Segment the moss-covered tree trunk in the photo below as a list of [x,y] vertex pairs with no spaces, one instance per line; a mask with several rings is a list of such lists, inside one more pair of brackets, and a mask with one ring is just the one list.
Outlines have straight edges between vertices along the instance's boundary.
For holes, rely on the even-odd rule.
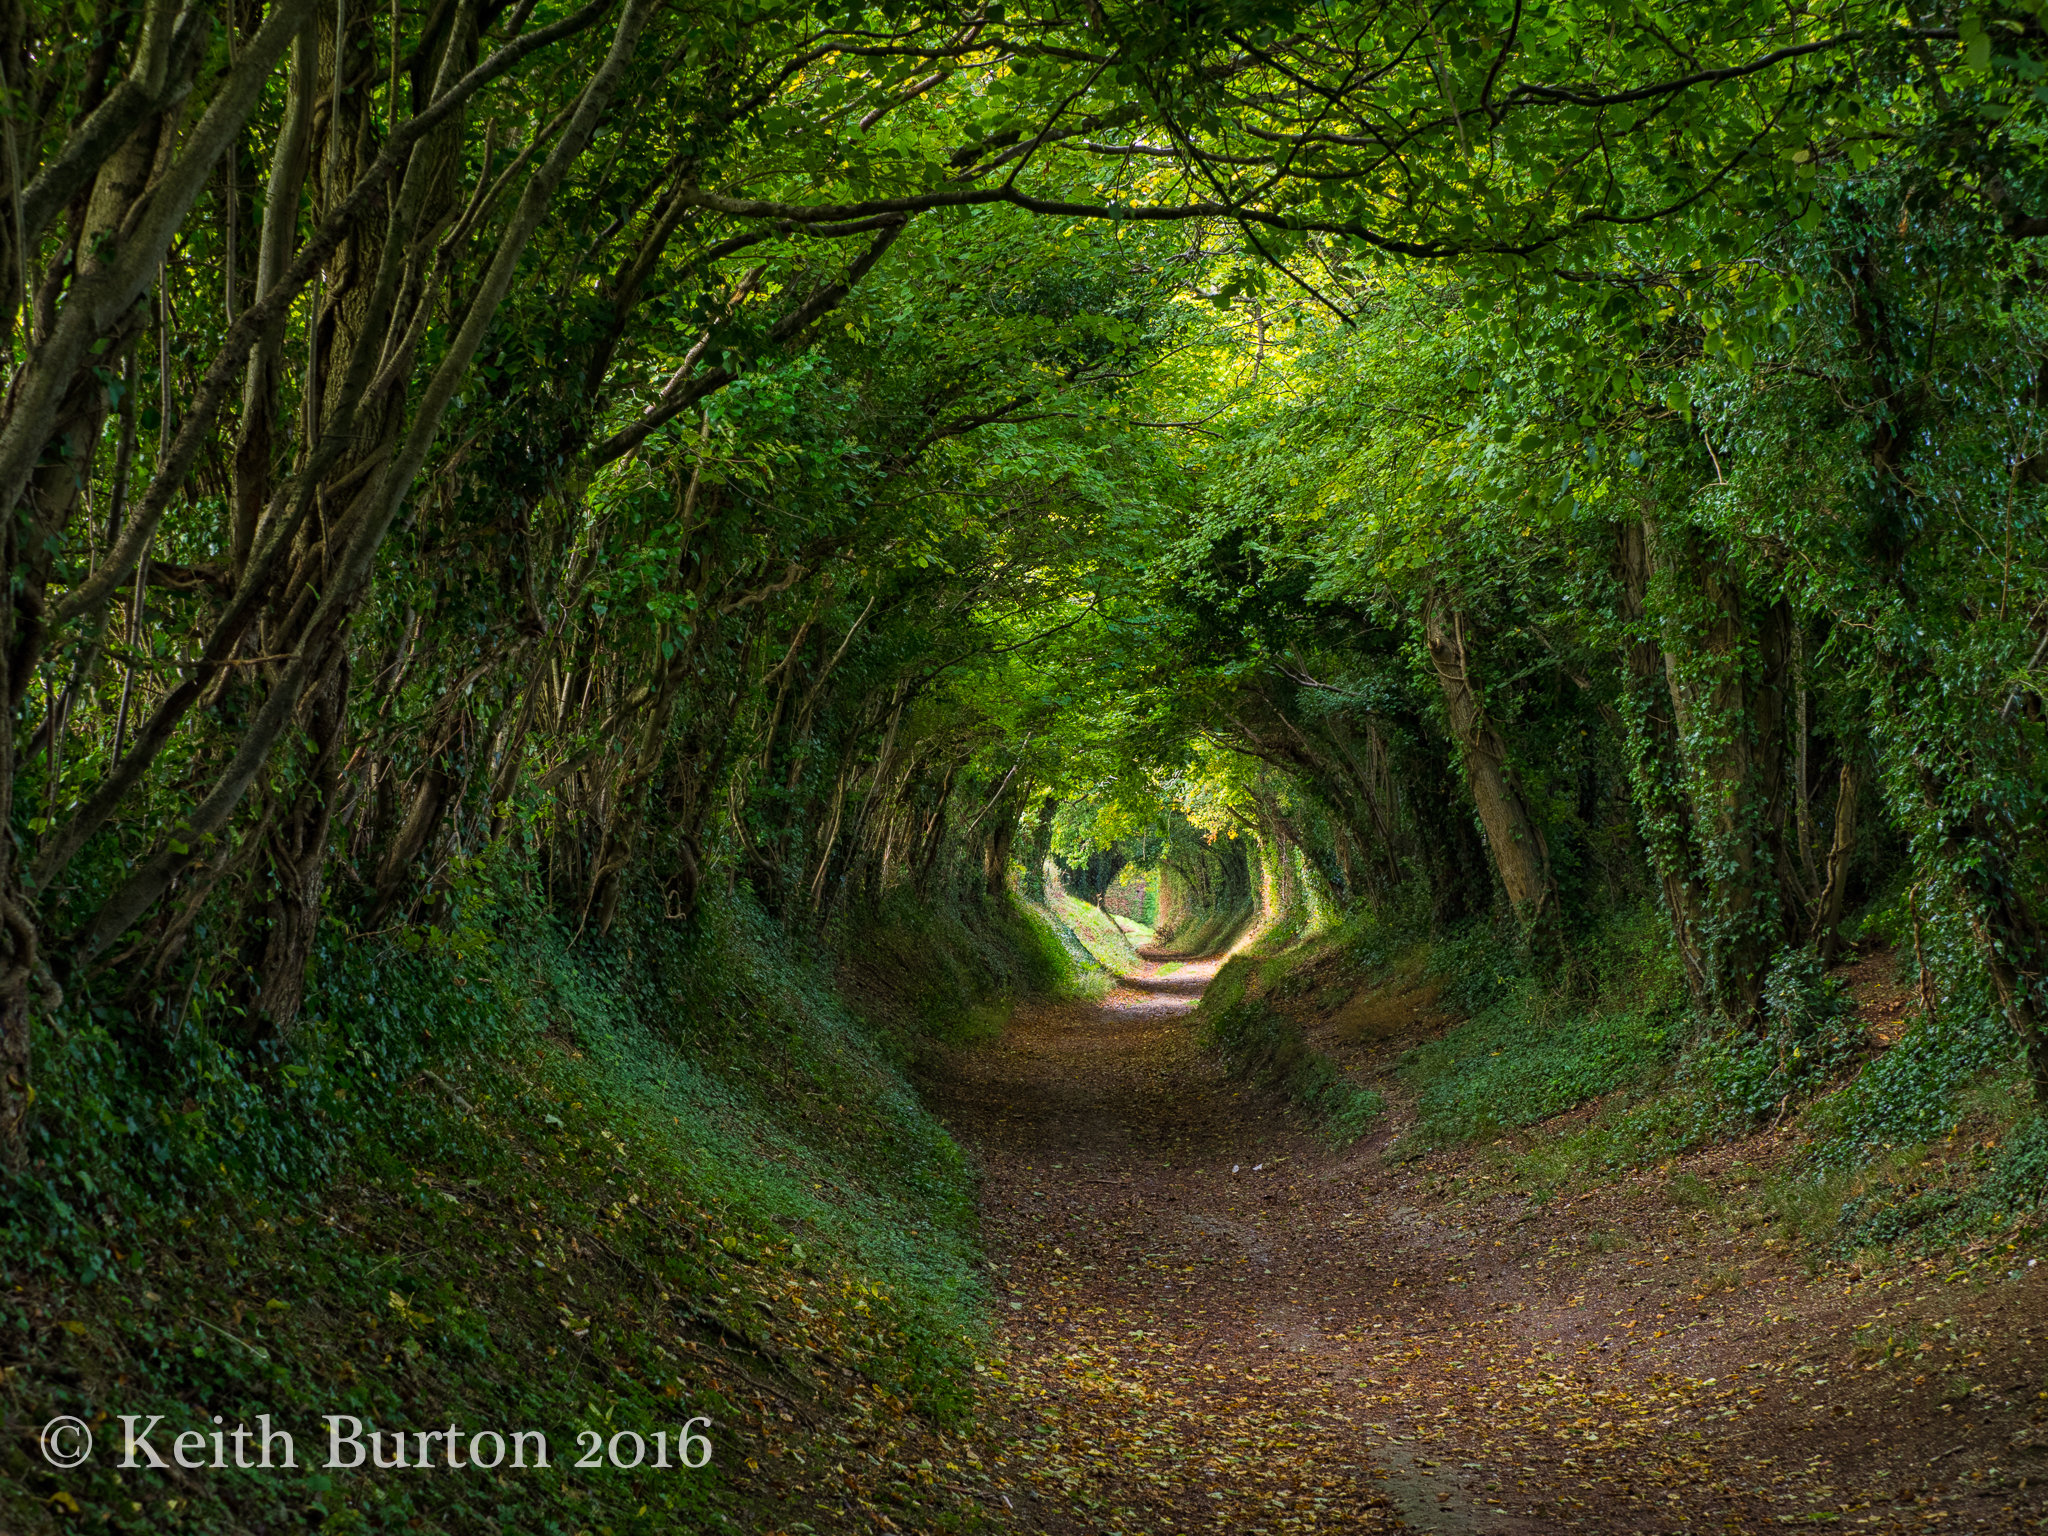
[[1032,824],[1032,830],[1027,849],[1023,874],[1022,889],[1027,900],[1043,906],[1047,900],[1044,872],[1045,861],[1050,857],[1055,821],[1060,802],[1056,792],[1047,789],[1040,800]]

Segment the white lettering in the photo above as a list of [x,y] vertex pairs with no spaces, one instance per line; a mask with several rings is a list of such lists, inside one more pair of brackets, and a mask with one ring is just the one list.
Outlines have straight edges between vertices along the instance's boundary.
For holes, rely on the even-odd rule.
[[149,1442],[147,1437],[161,1421],[162,1415],[152,1416],[139,1435],[134,1431],[139,1415],[122,1415],[125,1436],[124,1457],[120,1464],[123,1468],[135,1468],[138,1464],[135,1459],[138,1450],[147,1458],[146,1467],[153,1469],[166,1469],[168,1465]]
[[276,1464],[288,1468],[296,1468],[294,1441],[289,1432],[273,1429],[269,1414],[259,1415],[259,1423],[261,1427],[261,1459],[259,1465],[265,1468],[273,1467],[272,1450],[274,1443],[281,1443],[283,1461]]
[[[476,1467],[486,1469],[496,1468],[502,1461],[505,1453],[504,1438],[495,1432],[486,1430],[473,1435],[469,1442],[470,1464]],[[485,1438],[493,1443],[493,1450],[489,1461],[484,1459],[480,1447]]]
[[[327,1466],[331,1468],[354,1468],[363,1465],[365,1450],[361,1437],[363,1425],[359,1418],[346,1415],[330,1415],[325,1418],[329,1428],[330,1441]],[[353,1450],[353,1459],[344,1462],[340,1459],[344,1444]],[[350,1426],[347,1435],[343,1435],[340,1426],[345,1422]]]
[[203,1458],[195,1460],[187,1458],[188,1441],[192,1451],[202,1453],[205,1445],[205,1436],[195,1429],[180,1433],[173,1444],[173,1456],[178,1465],[192,1470],[205,1466]]
[[539,1431],[519,1431],[513,1435],[514,1466],[522,1469],[528,1465],[525,1459],[526,1441],[533,1440],[538,1458],[534,1465],[540,1468],[549,1467],[547,1440]]
[[[713,1452],[712,1444],[707,1436],[693,1432],[696,1425],[702,1424],[709,1428],[712,1421],[707,1415],[688,1419],[678,1438],[678,1455],[684,1467],[694,1470],[700,1469],[710,1462]],[[701,1454],[693,1448],[701,1446]]]

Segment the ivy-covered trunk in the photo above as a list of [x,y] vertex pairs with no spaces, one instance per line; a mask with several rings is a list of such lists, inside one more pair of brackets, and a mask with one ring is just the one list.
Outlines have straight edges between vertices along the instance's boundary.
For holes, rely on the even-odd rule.
[[1044,866],[1051,853],[1055,819],[1061,802],[1055,791],[1046,790],[1040,799],[1032,824],[1023,873],[1022,890],[1027,900],[1042,905],[1047,901]]
[[[1692,890],[1698,892],[1691,929],[1703,972],[1701,989],[1710,1006],[1729,1019],[1760,1022],[1766,976],[1779,949],[1802,936],[1781,892],[1789,809],[1786,735],[1793,615],[1785,599],[1754,593],[1705,536],[1689,529],[1658,536],[1654,554],[1664,598],[1664,665],[1694,854]],[[1647,781],[1651,807],[1667,813],[1654,775]]]
[[990,899],[1000,898],[1008,888],[1008,868],[1022,812],[1019,800],[1006,796],[991,814],[993,823],[983,844],[982,879],[983,894]]
[[1916,685],[1885,700],[1886,730],[1894,786],[1913,785],[1920,801],[1915,818],[1917,851],[1935,892],[1947,891],[1968,923],[1993,994],[2021,1048],[2038,1103],[2048,1107],[2048,920],[2044,920],[2041,873],[2048,865],[2048,844],[2038,814],[2028,814],[2038,802],[2022,731],[2039,731],[2040,721],[1974,721],[1955,709],[1948,693],[1916,665]]
[[1645,851],[1663,897],[1675,949],[1695,1006],[1711,1007],[1713,993],[1702,926],[1705,903],[1692,807],[1686,793],[1673,698],[1666,674],[1666,659],[1649,616],[1649,592],[1652,570],[1650,526],[1631,518],[1619,524],[1616,572],[1623,637],[1623,718],[1632,790]]
[[1999,1002],[2023,1047],[2037,1102],[2048,1106],[2048,923],[2044,923],[2039,895],[2015,877],[2007,840],[1995,837],[1990,809],[1980,803],[1969,824],[1979,857],[1962,863],[1979,948]]

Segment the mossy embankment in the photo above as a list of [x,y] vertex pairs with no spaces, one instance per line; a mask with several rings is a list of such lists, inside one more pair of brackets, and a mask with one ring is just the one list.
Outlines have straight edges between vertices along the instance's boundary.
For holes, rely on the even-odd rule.
[[1105,976],[1131,974],[1144,964],[1138,949],[1154,940],[1154,930],[1147,925],[1056,891],[1051,895],[1046,909],[1083,947]]
[[[257,1061],[223,1051],[198,999],[177,1031],[146,1041],[133,1021],[83,1005],[53,1028],[36,1162],[9,1188],[3,1245],[6,1443],[0,1528],[209,1532],[250,1529],[589,1531],[756,1530],[862,1524],[864,1501],[923,1531],[953,1529],[977,1506],[970,1475],[932,1474],[967,1421],[985,1308],[970,1168],[910,1082],[919,1050],[997,1026],[1012,996],[1071,983],[1074,970],[1051,934],[1007,900],[931,909],[903,902],[825,945],[806,946],[740,898],[710,907],[690,926],[631,911],[608,937],[576,939],[509,878],[470,891],[462,919],[408,947],[359,940],[329,946],[301,1032]],[[548,1468],[415,1472],[326,1468],[329,1414],[385,1430],[544,1431],[552,1451]],[[294,1436],[298,1468],[118,1471],[121,1414],[163,1415],[156,1439],[269,1418]],[[88,1466],[61,1473],[43,1464],[34,1429],[59,1413],[86,1420],[99,1444]],[[673,1463],[680,1430],[703,1415],[713,1455],[703,1470],[613,1467],[664,1432]],[[576,1466],[591,1433],[608,1448],[595,1467]],[[821,1473],[842,1458],[859,1462],[852,1480]]]

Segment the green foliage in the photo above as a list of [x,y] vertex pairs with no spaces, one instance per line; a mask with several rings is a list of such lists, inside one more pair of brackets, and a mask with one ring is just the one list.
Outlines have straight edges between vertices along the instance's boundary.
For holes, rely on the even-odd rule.
[[[1422,968],[1443,982],[1439,1005],[1466,1018],[1441,1037],[1405,1054],[1398,1071],[1416,1095],[1418,1121],[1405,1145],[1412,1151],[1451,1141],[1480,1139],[1543,1121],[1592,1099],[1624,1089],[1639,1093],[1668,1078],[1689,1030],[1687,1010],[1652,911],[1641,908],[1616,915],[1600,932],[1580,937],[1572,958],[1579,989],[1560,990],[1553,979],[1529,975],[1525,953],[1491,924],[1471,924],[1429,944]],[[1364,954],[1374,961],[1388,954],[1389,933],[1384,930],[1369,937]]]
[[1936,1248],[1965,1238],[2003,1233],[2013,1221],[2035,1215],[2048,1197],[2048,1117],[2035,1115],[2012,1129],[1995,1151],[1976,1146],[1960,1167],[1947,1163],[1933,1179],[1912,1177],[1924,1170],[1926,1160],[1902,1161],[1896,1177],[1884,1180],[1868,1179],[1842,1202],[1838,1213],[1839,1243],[1847,1250],[1874,1246],[1889,1251]]
[[1037,990],[1056,997],[1093,999],[1104,995],[1113,983],[1112,976],[1072,927],[1050,906],[1041,906],[1018,897],[1016,903],[1025,920],[1036,958],[1037,974],[1045,978]]
[[[2041,30],[2031,21],[1847,3],[1797,19],[1759,1],[1430,11],[1231,1],[1181,12],[1111,0],[1078,8],[593,7],[512,64],[431,7],[336,9],[346,36],[261,56],[276,30],[197,28],[162,61],[134,54],[151,29],[104,29],[89,64],[70,11],[30,6],[6,39],[15,217],[0,224],[7,359],[1,552],[17,602],[2,754],[0,1077],[0,1273],[25,1287],[135,1289],[158,1260],[195,1292],[227,1269],[331,1270],[334,1295],[375,1314],[378,1255],[312,1215],[345,1187],[400,1206],[391,1231],[442,1236],[420,1168],[492,1181],[492,1149],[580,1174],[521,1194],[558,1215],[602,1196],[622,1136],[721,1251],[798,1269],[796,1226],[862,1297],[843,1357],[935,1417],[957,1414],[976,1291],[965,1168],[906,1086],[923,1054],[986,1041],[1026,991],[1087,993],[1136,962],[1128,934],[1074,900],[1024,906],[1051,854],[1081,899],[1156,868],[1158,939],[1185,954],[1236,948],[1203,1013],[1232,1069],[1290,1095],[1341,1140],[1381,1113],[1289,1020],[1325,965],[1429,968],[1459,1025],[1405,1060],[1421,1144],[1496,1135],[1605,1098],[1591,1125],[1528,1153],[1559,1179],[1795,1117],[1810,1136],[1798,1221],[1894,1148],[1952,1132],[1985,1082],[2048,1083],[2047,314],[2030,251],[2048,204]],[[1826,966],[1852,935],[1907,951],[1936,1016],[1876,1055]],[[2013,1203],[2039,1161],[2024,1136],[1975,1194],[1917,1191],[1855,1219],[1894,1237]],[[426,1269],[393,1315],[453,1362],[494,1357],[454,1280]],[[505,63],[414,145],[406,120],[470,46]],[[101,91],[163,68],[133,134],[99,135]],[[152,1368],[194,1394],[238,1387],[211,1351]],[[696,1293],[735,1277],[709,1248],[673,1272]],[[463,1103],[528,1114],[488,1145]],[[159,175],[108,158],[159,142]],[[525,1389],[455,1374],[435,1391]],[[321,101],[325,144],[291,115]]]
[[[1783,951],[1770,976],[1768,1027],[1760,1032],[1689,1018],[1665,955],[1629,942],[1625,923],[1608,953],[1601,1001],[1578,1001],[1517,976],[1498,938],[1472,932],[1431,947],[1429,966],[1465,980],[1442,994],[1478,1000],[1478,1014],[1403,1060],[1402,1075],[1417,1092],[1417,1125],[1402,1145],[1408,1150],[1524,1129],[1499,1155],[1508,1178],[1538,1195],[1591,1184],[1786,1119],[1801,1127],[1801,1151],[1759,1183],[1750,1220],[1768,1218],[1814,1249],[1881,1254],[1938,1247],[2010,1231],[2039,1207],[2044,1140],[2036,1117],[2014,1098],[2010,1031],[1982,994],[1952,996],[1935,1019],[1917,1024],[1889,1049],[1873,1056],[1837,981],[1804,950]],[[1539,1122],[1591,1099],[1602,1100],[1592,1117],[1551,1134]],[[1662,1012],[1609,1011],[1613,999],[1662,993]],[[1720,1200],[1697,1184],[1673,1178],[1669,1198]],[[1962,1130],[1978,1138],[1951,1150]]]
[[943,905],[923,903],[903,892],[876,912],[845,919],[837,940],[842,974],[855,996],[870,1007],[874,1022],[891,1030],[902,1060],[909,1061],[928,1042],[951,1047],[980,1043],[999,1033],[1013,1000],[1028,993],[1063,994],[1078,983],[1078,967],[1027,905],[1008,896]]
[[1896,951],[1902,950],[1910,957],[1913,943],[1912,918],[1909,903],[1909,881],[1902,876],[1877,898],[1872,900],[1858,917],[1855,931],[1858,941]]
[[[7,1321],[29,1339],[36,1371],[13,1388],[18,1412],[127,1411],[141,1380],[154,1400],[203,1402],[228,1416],[268,1411],[301,1436],[333,1411],[384,1423],[528,1424],[548,1429],[559,1459],[577,1425],[674,1430],[684,1407],[737,1423],[751,1411],[703,1351],[706,1341],[800,1395],[843,1396],[846,1371],[939,1424],[963,1414],[984,1322],[971,1178],[958,1148],[917,1100],[899,1065],[921,1040],[973,1038],[976,1012],[1066,975],[1043,931],[1004,903],[935,914],[897,903],[883,923],[846,932],[842,961],[807,951],[742,896],[684,928],[633,902],[610,937],[573,941],[508,866],[472,886],[453,933],[424,944],[334,944],[322,954],[306,1029],[261,1059],[230,1052],[192,1025],[182,1055],[141,1065],[80,1024],[56,1036],[76,1046],[46,1066],[48,1156],[8,1190]],[[485,1518],[467,1484],[387,1486],[375,1477],[295,1480],[228,1475],[172,1508],[152,1499],[133,1529],[202,1532],[262,1520],[380,1529]],[[621,1530],[704,1523],[754,1529],[752,1483],[731,1464],[696,1477],[556,1473],[500,1490],[493,1526],[537,1530],[607,1519]],[[7,1529],[40,1530],[47,1510],[33,1502],[0,1505]],[[73,1484],[79,1496],[129,1508],[111,1484]]]
[[[320,1187],[357,1145],[367,1141],[405,1151],[429,1144],[444,1122],[446,1109],[416,1088],[425,1075],[507,1055],[528,1043],[531,1029],[510,1004],[515,993],[492,929],[467,918],[455,933],[380,945],[350,943],[334,924],[311,985],[306,1019],[293,1036],[246,1051],[235,1045],[237,1011],[218,997],[192,991],[163,1035],[149,1040],[132,1006],[85,991],[49,1021],[39,1065],[44,1075],[29,1164],[5,1189],[10,1219],[0,1225],[0,1261],[16,1274],[53,1267],[84,1282],[118,1271],[117,1251],[138,1246],[142,1232],[184,1214],[195,1203],[227,1213],[240,1201],[300,1197]],[[532,919],[531,904],[508,882],[483,902],[502,900]]]
[[1128,919],[1119,918],[1090,903],[1056,891],[1049,902],[1049,914],[1082,946],[1084,951],[1106,976],[1128,975],[1138,970],[1143,964],[1136,947],[1152,939],[1152,931]]
[[1674,1021],[1669,1015],[1581,1012],[1559,1018],[1543,1007],[1540,993],[1529,987],[1404,1058],[1401,1075],[1417,1094],[1420,1119],[1414,1149],[1446,1141],[1482,1138],[1547,1119],[1618,1088],[1641,1086],[1667,1070],[1674,1051]]
[[1304,1044],[1298,1025],[1254,997],[1224,1006],[1203,1002],[1204,1043],[1218,1051],[1234,1077],[1281,1094],[1305,1112],[1320,1134],[1334,1146],[1345,1146],[1371,1131],[1386,1110],[1381,1096],[1348,1080],[1328,1056]]
[[1824,1167],[1841,1168],[1855,1164],[1881,1147],[1925,1142],[1951,1132],[1961,1117],[1968,1088],[1988,1074],[2008,1067],[2013,1056],[2010,1027],[1981,998],[1953,1000],[1932,1019],[1916,1023],[1895,1046],[1864,1065],[1851,1082],[1819,1104],[1806,1117],[1817,1139],[1815,1157]]
[[1247,906],[1237,909],[1216,911],[1173,928],[1167,940],[1173,952],[1185,956],[1198,957],[1227,952],[1238,940],[1254,915],[1253,910]]
[[[676,940],[656,926],[630,928],[586,961],[572,956],[557,928],[538,949],[514,950],[515,963],[549,979],[527,1002],[564,1026],[581,1049],[574,1072],[575,1095],[664,1146],[676,1177],[752,1226],[807,1230],[878,1287],[875,1332],[890,1339],[889,1356],[862,1367],[942,1413],[960,1411],[980,1289],[972,1274],[975,1218],[964,1158],[833,986],[820,958],[804,956],[756,910],[740,904]],[[945,976],[973,976],[1008,959],[1000,939],[958,920],[926,924],[923,937]],[[897,996],[924,1021],[930,994],[906,986]],[[956,1014],[970,1015],[978,994],[966,991],[954,999]]]

